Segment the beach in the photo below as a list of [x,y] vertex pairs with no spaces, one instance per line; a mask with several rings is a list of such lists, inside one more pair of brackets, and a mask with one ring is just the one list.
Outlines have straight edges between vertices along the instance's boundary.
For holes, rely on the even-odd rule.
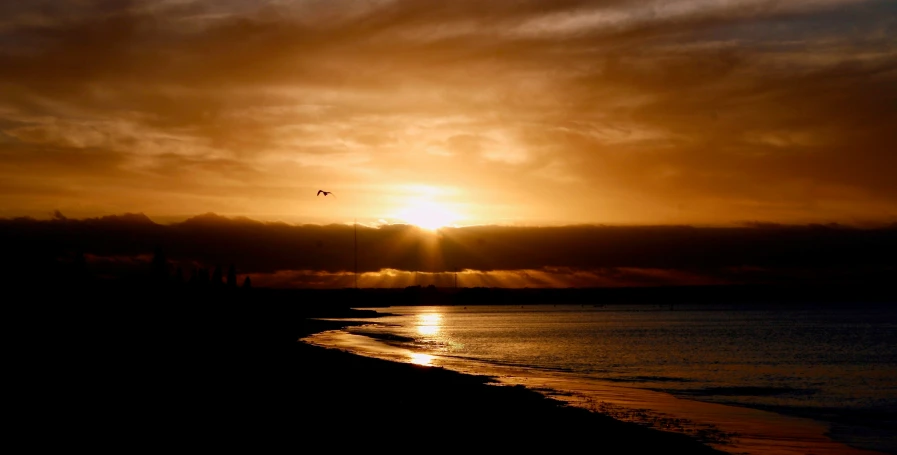
[[347,452],[492,451],[784,455],[897,455],[897,54],[897,0],[454,0],[0,0],[0,278],[8,336],[8,431],[25,450],[112,452]]
[[264,446],[323,444],[334,449],[373,449],[379,447],[401,452],[428,450],[594,450],[606,453],[659,453],[669,451],[699,454],[721,453],[685,435],[662,432],[569,406],[525,388],[489,385],[489,378],[461,374],[443,369],[378,360],[297,342],[298,338],[323,330],[341,327],[350,322],[317,320],[253,310],[243,306],[224,319],[247,330],[232,333],[220,320],[216,322],[216,328],[232,334],[218,343],[193,343],[200,352],[216,354],[203,358],[182,353],[183,368],[195,373],[169,383],[175,394],[162,393],[160,401],[181,407],[173,410],[174,430],[192,439],[201,434],[209,444]]
[[352,324],[348,321],[320,321],[314,317],[366,317],[370,315],[329,304],[275,302],[269,297],[224,301],[205,294],[199,302],[183,296],[161,305],[153,295],[144,302],[116,306],[113,292],[103,304],[55,309],[53,320],[47,320],[47,313],[33,314],[32,323],[48,324],[56,335],[43,346],[42,357],[24,356],[19,378],[29,400],[21,409],[19,427],[39,446],[90,447],[95,450],[121,450],[129,447],[168,450],[178,447],[190,450],[389,450],[395,452],[463,450],[477,451],[544,450],[567,452],[586,450],[607,453],[720,453],[688,436],[659,431],[568,406],[523,387],[488,385],[489,378],[458,373],[444,369],[379,360],[297,342],[303,336]]
[[663,432],[570,406],[523,387],[489,385],[489,378],[457,373],[445,369],[379,360],[297,342],[301,336],[346,326],[351,321],[312,319],[370,316],[331,304],[321,305],[272,302],[268,299],[221,301],[206,296],[198,303],[182,297],[161,305],[155,295],[144,295],[141,302],[124,305],[112,303],[115,292],[99,297],[100,303],[23,312],[23,320],[32,332],[54,335],[32,345],[38,354],[22,351],[16,357],[15,389],[26,392],[12,409],[17,418],[13,432],[36,447],[90,448],[99,451],[138,448],[154,450],[354,450],[388,450],[399,453],[438,450],[505,451],[509,450],[594,451],[605,453],[721,453],[689,436]]
[[370,449],[384,447],[398,452],[425,450],[594,450],[606,453],[723,453],[692,436],[662,431],[580,408],[521,385],[502,384],[487,376],[463,374],[443,368],[371,358],[297,341],[316,333],[348,327],[377,313],[369,310],[352,310],[328,299],[342,294],[325,294],[297,301],[292,293],[282,297],[259,290],[251,293],[134,293],[142,297],[125,305],[116,303],[121,291],[92,291],[96,305],[60,307],[34,315],[35,324],[49,324],[56,336],[45,347],[46,358],[28,356],[22,376],[36,400],[22,411],[28,429],[71,445],[115,450],[132,444],[163,449],[179,445],[205,450],[239,448],[250,450],[321,446],[337,449]]
[[[764,455],[851,454],[893,453],[893,382],[889,379],[895,370],[887,346],[893,346],[894,311],[884,307],[778,307],[714,305],[681,305],[674,311],[647,305],[616,305],[600,307],[574,305],[474,306],[393,306],[377,310],[383,317],[355,320],[363,325],[323,332],[301,339],[308,343],[386,360],[436,366],[467,374],[497,378],[503,385],[521,385],[557,399],[623,420],[698,437],[712,447],[731,453]],[[827,348],[833,339],[840,339],[841,349]],[[853,434],[836,433],[846,426]]]

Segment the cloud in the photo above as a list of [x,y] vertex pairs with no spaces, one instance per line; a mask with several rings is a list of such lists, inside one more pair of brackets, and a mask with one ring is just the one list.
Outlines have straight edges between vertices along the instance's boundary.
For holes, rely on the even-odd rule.
[[293,195],[327,185],[356,193],[365,218],[376,219],[392,208],[380,204],[385,187],[397,181],[455,185],[476,190],[475,211],[488,223],[488,214],[529,221],[633,223],[724,223],[748,219],[771,219],[788,223],[890,221],[897,217],[897,188],[888,170],[897,167],[897,139],[891,125],[897,123],[897,10],[890,0],[736,1],[512,0],[447,2],[439,5],[409,0],[366,2],[155,2],[135,1],[22,2],[5,4],[0,11],[0,146],[2,179],[19,179],[16,199],[0,198],[12,215],[43,213],[58,208],[88,216],[134,210],[161,216],[209,211],[256,216],[348,219],[360,215],[342,207],[334,214]]
[[[764,225],[739,227],[641,226],[619,227],[597,226],[531,227],[487,226],[448,228],[433,232],[405,225],[358,226],[357,263],[360,284],[367,286],[402,286],[425,283],[445,286],[457,279],[462,286],[549,287],[630,286],[774,282],[787,283],[861,282],[883,280],[897,272],[893,265],[897,236],[894,226],[872,227]],[[355,282],[355,228],[349,225],[293,225],[206,214],[173,224],[157,224],[140,213],[79,220],[58,213],[50,221],[25,218],[0,220],[0,236],[8,247],[6,267],[23,267],[20,273],[70,259],[76,253],[84,254],[106,274],[114,275],[115,265],[136,274],[140,264],[147,264],[156,248],[161,247],[168,259],[188,273],[195,268],[235,265],[241,275],[250,275],[254,283],[278,286],[343,287]]]
[[[468,269],[457,272],[420,272],[386,269],[376,272],[365,272],[358,275],[358,286],[362,288],[402,288],[410,286],[434,286],[441,288],[499,287],[504,288],[564,288],[670,286],[729,284],[715,277],[688,273],[675,270],[608,268],[587,270],[551,267],[538,269],[481,271]],[[332,273],[307,270],[290,270],[271,273],[258,273],[248,274],[255,285],[266,287],[289,288],[312,288],[327,289],[351,287],[355,285],[355,275],[347,272]]]

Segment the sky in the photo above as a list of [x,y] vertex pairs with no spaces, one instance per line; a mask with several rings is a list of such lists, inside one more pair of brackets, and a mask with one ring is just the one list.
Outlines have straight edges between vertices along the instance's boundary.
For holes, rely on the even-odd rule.
[[158,223],[175,223],[205,213],[295,224],[362,223],[367,226],[409,223],[431,228],[448,225],[555,226],[579,224],[622,225],[739,225],[753,223],[881,225],[897,221],[897,2],[890,0],[514,0],[430,2],[417,0],[167,1],[0,0],[0,217],[49,218],[57,210],[70,219],[141,213]]
[[[560,287],[807,282],[853,282],[897,277],[892,257],[897,254],[897,5],[893,0],[456,0],[449,2],[413,0],[32,0],[27,2],[0,0],[0,233],[22,264],[41,258],[71,264],[81,254],[99,277],[144,271],[158,248],[187,273],[230,263],[256,283],[274,287],[346,287],[390,287],[461,282],[461,286]],[[355,232],[359,226],[359,275],[355,275]]]

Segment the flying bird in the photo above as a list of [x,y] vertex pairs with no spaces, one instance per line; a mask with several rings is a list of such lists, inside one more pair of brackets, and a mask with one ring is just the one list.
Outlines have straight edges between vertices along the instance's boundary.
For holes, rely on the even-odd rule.
[[[316,195],[317,196],[319,196],[324,193],[325,197],[332,194],[332,192],[331,192],[320,190],[319,189]],[[334,197],[336,197],[335,194]]]

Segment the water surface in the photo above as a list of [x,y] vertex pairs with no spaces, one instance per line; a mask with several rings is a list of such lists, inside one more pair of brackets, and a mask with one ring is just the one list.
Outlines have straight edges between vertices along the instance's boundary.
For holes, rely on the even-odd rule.
[[571,403],[663,429],[690,433],[730,453],[865,453],[850,447],[895,454],[897,403],[897,311],[884,307],[846,308],[804,306],[776,307],[717,305],[677,305],[672,312],[667,305],[619,305],[597,306],[540,305],[536,306],[391,307],[378,310],[389,315],[368,320],[369,324],[314,335],[303,341],[390,360],[443,367],[467,373],[493,376],[508,384],[522,384]]

